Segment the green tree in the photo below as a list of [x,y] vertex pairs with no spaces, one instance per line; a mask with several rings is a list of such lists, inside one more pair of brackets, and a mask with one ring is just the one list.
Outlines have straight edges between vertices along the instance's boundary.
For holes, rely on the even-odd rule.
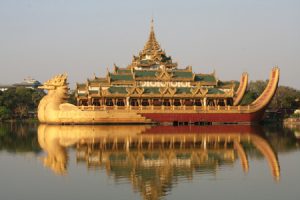
[[[296,89],[290,87],[284,86],[279,86],[269,106],[270,108],[275,109],[295,109],[299,108],[300,91]],[[247,105],[251,103],[260,96],[262,92],[263,92],[267,85],[268,81],[263,81],[259,80],[254,82],[251,81],[245,94],[242,100],[241,105]]]
[[22,87],[19,87],[15,88],[9,88],[9,89],[5,91],[0,93],[0,106],[3,106],[7,108],[15,118],[23,118],[28,116],[28,112],[31,111],[35,112],[37,109],[40,99],[46,94],[41,90],[36,90]]
[[244,96],[241,102],[241,105],[248,105],[252,103],[257,97],[257,94],[251,91],[247,91]]
[[259,97],[259,96],[264,90],[267,84],[267,81],[257,80],[259,81],[251,81],[248,86],[247,90],[241,102],[241,105],[247,105],[251,103],[256,99]]
[[7,108],[4,106],[0,106],[0,121],[2,121],[8,119],[12,117],[11,115],[11,111]]
[[279,86],[276,92],[270,105],[271,108],[278,108],[293,109],[297,109],[299,105],[298,104],[297,99],[299,99],[300,97],[300,91],[290,87],[284,86]]
[[45,93],[41,90],[35,90],[32,92],[31,99],[32,97],[33,107],[36,109],[37,108],[40,101],[45,95]]
[[76,105],[76,101],[75,92],[74,90],[72,91],[70,91],[68,98],[68,103],[70,103]]

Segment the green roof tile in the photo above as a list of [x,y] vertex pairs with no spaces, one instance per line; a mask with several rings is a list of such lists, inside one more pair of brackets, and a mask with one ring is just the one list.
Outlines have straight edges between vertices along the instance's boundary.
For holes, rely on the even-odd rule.
[[191,93],[190,89],[192,88],[186,87],[179,87],[177,88],[176,89],[176,94],[181,94],[186,93],[187,94],[191,94]]
[[112,81],[129,81],[133,80],[133,78],[131,74],[110,74],[110,77]]
[[143,90],[144,88],[144,92],[142,93],[147,94],[159,94],[160,92],[158,87],[144,87]]
[[111,87],[107,89],[109,90],[108,91],[113,94],[127,94],[127,92],[126,87]]
[[196,74],[195,77],[195,81],[208,82],[216,82],[216,80],[214,76],[213,75],[205,74]]
[[173,78],[192,78],[193,77],[193,73],[192,72],[182,71],[177,71],[177,70],[173,72],[173,76],[174,74]]
[[137,70],[139,71],[135,71],[135,76],[138,77],[156,77],[156,75],[157,71],[149,71],[151,70],[146,71],[142,70],[144,71]]
[[121,69],[123,68],[118,68],[116,72],[118,73],[116,74],[131,74],[131,70],[126,68],[124,69],[125,68]]
[[208,90],[208,94],[224,94],[225,92],[216,88],[209,88]]

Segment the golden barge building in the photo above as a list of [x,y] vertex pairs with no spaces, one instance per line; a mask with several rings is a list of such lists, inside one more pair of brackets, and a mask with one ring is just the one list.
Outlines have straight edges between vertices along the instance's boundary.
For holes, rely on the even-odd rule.
[[156,39],[152,22],[149,38],[145,45],[143,50],[138,55],[133,57],[132,63],[125,68],[121,68],[115,65],[113,72],[107,72],[106,77],[95,77],[86,81],[86,83],[76,85],[77,97],[77,106],[104,106],[108,108],[130,106],[140,106],[144,107],[151,106],[207,106],[222,106],[233,105],[235,94],[234,90],[235,84],[232,82],[226,83],[219,81],[216,77],[214,72],[210,74],[198,74],[193,72],[191,66],[181,69],[177,68],[177,63],[173,62],[171,57],[166,55],[165,51],[162,49]]
[[215,72],[209,74],[193,73],[191,65],[180,69],[170,56],[167,56],[164,50],[163,51],[156,39],[152,22],[149,38],[144,47],[126,68],[122,68],[115,65],[112,72],[108,71],[106,77],[94,77],[81,84],[77,84],[76,91],[77,105],[66,103],[66,99],[68,92],[67,76],[64,74],[58,75],[47,81],[40,87],[50,91],[41,101],[38,110],[39,121],[43,123],[62,124],[79,124],[134,123],[196,123],[252,123],[261,120],[264,111],[270,102],[276,91],[279,80],[279,67],[274,67],[271,72],[268,84],[263,93],[252,103],[248,105],[239,105],[246,91],[248,82],[248,73],[243,73],[239,84],[232,82],[222,82],[216,78]]

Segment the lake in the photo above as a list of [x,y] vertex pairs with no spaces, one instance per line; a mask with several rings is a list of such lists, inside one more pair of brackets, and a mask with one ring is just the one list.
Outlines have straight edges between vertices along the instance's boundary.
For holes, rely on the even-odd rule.
[[34,123],[5,123],[0,125],[0,200],[49,199],[122,199],[126,200],[137,199],[223,199],[271,199],[299,199],[300,191],[300,147],[300,129],[296,127],[286,128],[270,126],[223,125],[217,126],[83,126],[67,126],[41,125]]

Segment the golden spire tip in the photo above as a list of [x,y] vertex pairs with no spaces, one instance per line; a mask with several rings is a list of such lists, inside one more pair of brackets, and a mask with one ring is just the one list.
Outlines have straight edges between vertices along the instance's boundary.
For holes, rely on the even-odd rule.
[[154,20],[152,16],[151,23],[151,31],[155,30],[154,29]]

